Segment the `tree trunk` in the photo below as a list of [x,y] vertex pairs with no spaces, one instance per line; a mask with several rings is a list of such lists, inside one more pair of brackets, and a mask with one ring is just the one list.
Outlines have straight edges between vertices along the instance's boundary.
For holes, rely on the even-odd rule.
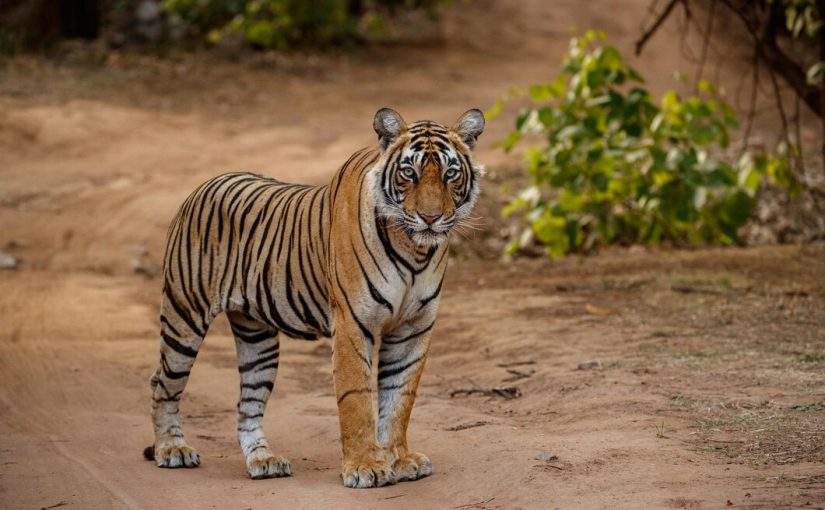
[[68,38],[95,39],[99,36],[100,22],[100,10],[97,0],[61,0],[60,5],[61,31],[61,37]]
[[[822,76],[820,86],[820,118],[822,130],[821,135],[821,153],[823,169],[823,174],[825,174],[825,76]],[[820,49],[819,50],[819,58],[820,62],[825,62],[825,27],[820,27],[819,32]],[[825,20],[825,0],[817,0],[817,10],[821,20]]]
[[15,46],[24,49],[39,49],[47,46],[59,37],[60,33],[59,5],[57,0],[11,0],[4,2],[0,2],[0,29],[9,34]]

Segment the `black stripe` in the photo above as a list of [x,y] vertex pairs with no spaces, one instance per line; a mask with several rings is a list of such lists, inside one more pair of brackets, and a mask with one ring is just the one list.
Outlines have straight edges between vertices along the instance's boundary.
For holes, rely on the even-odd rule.
[[[262,275],[262,279],[258,280],[257,293],[258,306],[267,305],[269,310],[264,312],[268,317],[267,318],[273,326],[277,328],[285,334],[291,337],[312,340],[317,339],[317,335],[307,332],[297,330],[288,325],[280,315],[275,302],[272,297],[269,285],[263,282],[263,275],[268,274],[270,258],[266,258],[265,269]],[[265,303],[261,298],[261,294],[262,290],[266,297]]]
[[343,393],[337,400],[339,404],[347,397],[353,394],[373,393],[373,390],[369,388],[362,388],[360,389],[348,390]]
[[392,341],[388,339],[384,339],[382,343],[392,345],[400,344],[421,336],[430,331],[434,326],[435,322],[434,320],[431,324],[422,330],[397,340]]
[[383,379],[397,375],[405,371],[409,368],[423,359],[424,355],[422,355],[407,363],[401,366],[394,368],[382,370],[379,369],[378,378],[379,381]]
[[171,331],[174,335],[179,336],[181,336],[179,332],[168,320],[162,313],[160,316],[160,321],[162,325],[166,325]]
[[161,335],[164,342],[167,346],[179,354],[192,358],[196,358],[198,351],[181,343],[162,331],[161,330]]
[[427,304],[440,295],[441,290],[444,279],[444,275],[442,273],[442,277],[438,285],[433,294],[420,300],[419,310],[425,307]]
[[252,390],[257,390],[262,388],[266,388],[270,393],[274,387],[274,383],[270,381],[262,381],[257,383],[245,383],[241,384],[241,389]]
[[[280,354],[276,352],[268,356],[265,356],[260,358],[238,366],[239,373],[244,373],[254,369],[260,365],[274,360],[278,360]],[[276,366],[277,369],[277,363]]]
[[175,395],[176,396],[168,397],[163,397],[156,399],[155,398],[155,402],[176,402],[180,401],[182,390]]
[[272,338],[277,334],[272,331],[267,330],[251,334],[244,333],[235,330],[235,326],[232,325],[233,332],[237,338],[245,343],[254,344],[262,342]]
[[261,366],[259,366],[255,371],[260,372],[269,369],[278,369],[279,365],[279,361],[275,361],[268,364]]
[[188,325],[191,330],[201,337],[205,335],[203,329],[197,326],[192,318],[175,299],[171,292],[170,282],[167,281],[164,287],[164,293],[168,301],[172,306],[177,315]]
[[181,390],[171,395],[168,390],[160,379],[157,379],[157,386],[160,386],[166,396],[156,399],[152,399],[156,402],[165,401],[179,401],[184,390]]
[[401,262],[404,267],[412,274],[412,283],[414,283],[415,277],[412,266],[396,252],[386,232],[386,221],[380,216],[377,206],[374,210],[375,222],[375,226],[378,233],[379,239],[386,254],[395,267],[400,277],[406,282],[406,280],[397,262]]
[[367,284],[369,292],[373,299],[378,303],[386,307],[391,314],[395,311],[391,303],[385,299],[375,287],[371,281],[358,255],[354,245],[352,245],[352,249],[364,279]]
[[359,185],[359,191],[357,204],[358,224],[361,241],[363,242],[365,250],[370,256],[377,270],[386,283],[388,280],[375,256],[370,248],[365,236],[361,219],[363,188],[364,176],[367,174],[361,176],[361,182]]
[[340,280],[336,272],[336,280],[339,288],[344,298],[349,310],[350,314],[359,327],[364,337],[368,339],[372,345],[374,342],[374,338],[372,334],[369,330],[361,321],[357,316],[354,311],[349,300],[348,296],[341,285]]
[[258,353],[259,356],[265,355],[278,351],[279,347],[279,345],[277,344],[273,346],[263,350]]
[[189,376],[190,370],[179,371],[175,371],[170,368],[166,359],[165,353],[161,353],[161,364],[163,375],[169,379],[173,379],[174,380],[183,378]]

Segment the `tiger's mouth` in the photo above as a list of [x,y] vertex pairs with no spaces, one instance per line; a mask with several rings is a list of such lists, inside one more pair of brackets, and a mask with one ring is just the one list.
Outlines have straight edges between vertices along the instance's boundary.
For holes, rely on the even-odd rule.
[[408,230],[408,234],[411,240],[419,245],[426,246],[430,246],[437,245],[446,240],[449,233],[449,229],[445,230],[436,230],[429,226],[421,230]]
[[387,225],[399,232],[403,232],[412,242],[420,246],[435,246],[447,240],[454,225],[454,221],[445,222],[441,221],[433,224],[428,224],[423,221],[407,214],[402,213],[394,217],[391,216],[387,221]]

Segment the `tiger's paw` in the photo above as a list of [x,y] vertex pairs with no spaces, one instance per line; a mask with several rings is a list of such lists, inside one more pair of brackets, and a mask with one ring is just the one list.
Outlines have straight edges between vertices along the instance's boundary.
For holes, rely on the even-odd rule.
[[397,481],[410,481],[419,479],[431,475],[433,471],[432,463],[426,455],[415,452],[410,452],[396,460],[393,466]]
[[396,476],[389,462],[382,460],[366,458],[353,461],[345,461],[342,470],[342,479],[345,486],[351,488],[362,488],[379,487],[396,483]]
[[153,454],[156,465],[162,468],[193,468],[199,466],[200,462],[200,455],[193,449],[181,438],[173,438],[173,440],[165,441],[161,440],[154,448]]
[[283,457],[274,455],[265,447],[252,451],[246,458],[246,465],[249,476],[253,479],[261,479],[292,476],[292,471],[289,461]]

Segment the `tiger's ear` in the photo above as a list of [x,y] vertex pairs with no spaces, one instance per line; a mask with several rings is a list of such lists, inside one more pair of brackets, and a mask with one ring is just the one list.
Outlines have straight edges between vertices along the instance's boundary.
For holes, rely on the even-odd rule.
[[456,123],[453,129],[462,139],[467,146],[471,149],[475,147],[477,139],[483,131],[485,126],[485,119],[481,110],[477,109],[470,109],[461,116]]
[[393,143],[402,132],[406,131],[407,127],[405,122],[399,113],[392,109],[384,107],[378,110],[375,115],[374,120],[373,127],[379,138],[379,144],[382,150],[386,149],[389,145]]

